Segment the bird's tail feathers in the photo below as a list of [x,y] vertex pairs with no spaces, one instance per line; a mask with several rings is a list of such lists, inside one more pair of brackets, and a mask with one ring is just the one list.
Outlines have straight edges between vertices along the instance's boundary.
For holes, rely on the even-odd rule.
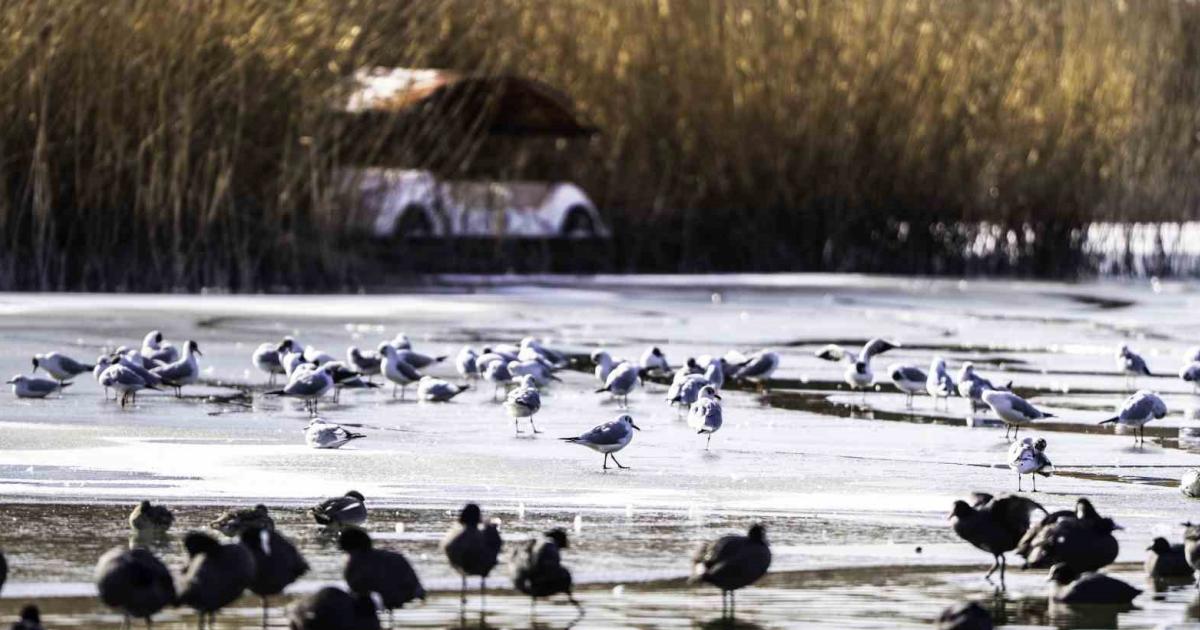
[[1120,417],[1115,416],[1114,417],[1103,420],[1097,424],[1101,425],[1118,422],[1119,418]]
[[281,396],[285,394],[284,390],[280,389],[281,390],[275,390],[264,392],[264,395],[269,396]]
[[603,393],[609,391],[609,389],[606,385],[606,387],[602,387],[598,389],[596,389],[594,393]]

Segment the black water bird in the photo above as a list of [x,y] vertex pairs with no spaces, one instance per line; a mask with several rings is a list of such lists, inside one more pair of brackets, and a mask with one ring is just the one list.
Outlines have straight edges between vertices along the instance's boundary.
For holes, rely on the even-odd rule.
[[544,533],[541,537],[527,541],[514,549],[510,561],[510,573],[514,586],[518,591],[531,597],[531,606],[536,604],[537,597],[549,597],[555,594],[564,593],[572,604],[582,613],[584,608],[573,596],[571,572],[561,564],[561,550],[570,547],[565,530],[555,528]]
[[481,527],[482,518],[479,506],[469,502],[460,512],[457,525],[451,528],[440,543],[440,547],[452,567],[462,577],[460,594],[462,603],[466,603],[466,584],[468,576],[480,576],[480,594],[482,600],[486,587],[486,579],[498,562],[498,556],[502,546],[502,540],[496,524],[490,523]]
[[1193,578],[1193,570],[1188,563],[1185,551],[1185,545],[1181,543],[1172,545],[1164,537],[1157,537],[1147,549],[1148,553],[1144,566],[1148,577],[1157,580],[1176,580],[1185,579],[1189,580]]
[[161,505],[152,505],[150,501],[143,499],[131,512],[128,519],[131,529],[140,532],[166,532],[174,522],[174,516],[169,509]]
[[319,525],[333,526],[360,525],[366,521],[368,515],[364,495],[352,489],[343,496],[328,499],[309,509],[309,513]]
[[265,505],[259,504],[251,509],[231,509],[210,523],[211,527],[230,537],[238,537],[245,528],[261,528],[274,531],[275,525],[274,521]]
[[0,550],[0,591],[2,591],[7,578],[8,568],[7,561],[5,556],[2,550]]
[[1098,605],[1129,605],[1142,591],[1120,580],[1100,573],[1090,572],[1080,573],[1064,562],[1052,566],[1048,581],[1053,582],[1051,596],[1054,601],[1069,604]]
[[405,557],[398,552],[373,548],[372,540],[367,532],[356,527],[348,527],[339,534],[338,545],[348,555],[342,575],[353,593],[365,595],[375,593],[380,596],[383,608],[388,611],[390,620],[393,610],[417,599],[425,600],[426,593],[417,575]]
[[736,535],[724,536],[713,542],[700,545],[693,554],[693,570],[690,582],[707,582],[722,590],[722,610],[732,613],[735,605],[734,592],[753,583],[765,575],[771,563],[772,556],[766,539],[764,526],[755,524],[750,527],[746,536]]
[[213,537],[201,532],[189,532],[184,539],[184,545],[190,559],[182,580],[183,588],[179,595],[179,604],[189,606],[199,613],[199,627],[203,628],[206,616],[210,626],[214,626],[216,612],[237,600],[254,581],[256,570],[254,557],[242,542],[223,544]]
[[309,595],[298,601],[291,609],[289,615],[290,630],[378,630],[380,626],[374,603],[368,595],[352,595],[336,587],[325,587],[314,593]]
[[1036,502],[1018,495],[1004,495],[997,497],[984,493],[978,493],[973,496],[974,504],[961,500],[955,502],[953,511],[949,517],[956,535],[974,546],[993,555],[994,563],[984,578],[990,581],[991,575],[999,568],[1001,585],[1003,586],[1006,566],[1005,553],[1014,549],[1030,527],[1030,513],[1035,509],[1045,512],[1044,508]]
[[1079,498],[1074,511],[1060,511],[1048,515],[1019,543],[1018,554],[1026,557],[1026,566],[1030,568],[1048,568],[1059,563],[1065,563],[1077,572],[1083,573],[1097,570],[1113,562],[1119,553],[1119,545],[1112,531],[1123,529],[1110,518],[1101,517],[1087,498]]
[[250,590],[261,597],[264,627],[266,625],[268,609],[268,597],[282,593],[284,589],[309,571],[309,566],[303,556],[291,542],[277,532],[259,528],[249,528],[243,531],[239,539],[253,557],[255,569],[253,578],[249,585]]
[[106,605],[124,614],[127,625],[130,618],[144,619],[149,627],[151,623],[151,618],[165,607],[176,603],[176,591],[174,581],[167,567],[147,549],[114,547],[99,558],[95,572],[95,579],[101,601]]
[[978,602],[971,601],[953,605],[944,609],[937,620],[936,630],[994,630],[992,615]]
[[11,630],[44,630],[40,618],[40,613],[39,608],[35,605],[27,605],[22,608],[20,615],[19,620],[11,626]]

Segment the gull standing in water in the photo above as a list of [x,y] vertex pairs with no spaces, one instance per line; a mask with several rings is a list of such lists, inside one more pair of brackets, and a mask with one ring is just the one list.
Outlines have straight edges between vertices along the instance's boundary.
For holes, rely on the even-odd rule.
[[778,354],[767,349],[763,349],[753,354],[744,361],[738,364],[737,368],[732,375],[733,381],[752,381],[760,392],[766,392],[771,377],[780,364],[780,358]]
[[609,392],[615,397],[620,397],[622,408],[628,408],[628,395],[641,381],[644,370],[640,370],[630,363],[624,362],[613,368],[608,377],[604,386],[596,390],[595,393]]
[[984,401],[992,410],[1006,425],[1006,440],[1010,429],[1017,428],[1013,437],[1015,440],[1021,426],[1040,419],[1054,417],[1052,414],[1039,410],[1019,396],[1010,392],[994,390],[984,391],[982,396]]
[[603,469],[607,470],[607,462],[610,456],[618,468],[630,468],[620,464],[615,457],[615,453],[626,447],[632,439],[634,430],[641,431],[629,415],[622,415],[615,420],[597,426],[585,433],[577,437],[559,438],[565,442],[581,445],[604,454]]
[[196,356],[203,356],[199,349],[198,344],[190,339],[185,345],[183,355],[180,359],[172,363],[162,365],[150,371],[161,378],[163,383],[174,388],[177,397],[181,397],[181,390],[183,386],[195,383],[199,378],[199,368]]
[[20,375],[15,375],[5,383],[12,385],[13,394],[19,398],[44,398],[53,392],[60,391],[71,384],[43,378]]
[[925,392],[927,377],[925,372],[914,366],[899,364],[892,364],[887,368],[892,382],[900,391],[906,394],[906,407],[912,409],[914,395]]
[[1144,443],[1144,425],[1152,420],[1164,418],[1168,411],[1166,404],[1156,393],[1146,390],[1140,390],[1128,398],[1119,410],[1117,415],[1102,421],[1098,424],[1115,423],[1134,428],[1135,443]]
[[689,409],[688,420],[688,426],[699,434],[707,434],[705,451],[709,450],[712,434],[719,430],[723,424],[721,398],[713,386],[709,384],[703,386],[699,392],[698,397]]
[[955,384],[951,376],[948,374],[945,361],[940,357],[936,357],[932,360],[926,383],[926,389],[929,394],[935,400],[935,410],[939,400],[946,400],[953,395],[956,390]]
[[513,419],[515,434],[522,434],[518,422],[520,418],[528,418],[530,422],[533,433],[541,433],[536,427],[533,421],[533,416],[540,410],[541,404],[540,393],[537,388],[535,379],[529,375],[524,375],[520,381],[520,385],[511,391],[506,398],[504,405],[505,409]]
[[421,379],[421,374],[411,365],[402,359],[397,350],[391,345],[383,344],[379,347],[379,351],[382,356],[381,365],[381,372],[387,380],[393,383],[393,400],[395,396],[397,388],[399,386],[402,401],[404,398],[404,394],[408,385]]
[[1035,439],[1027,437],[1019,441],[1014,441],[1009,450],[1009,467],[1018,473],[1018,491],[1021,491],[1021,477],[1026,474],[1030,475],[1033,481],[1033,492],[1037,492],[1036,487],[1036,478],[1039,474],[1048,478],[1053,467],[1051,462],[1045,454],[1047,444],[1044,438]]
[[862,391],[864,401],[866,390],[874,384],[874,374],[870,364],[872,357],[900,346],[892,342],[879,338],[873,338],[864,345],[857,356],[853,356],[840,347],[834,344],[827,345],[818,352],[816,356],[825,360],[839,362],[844,360],[850,362],[842,376],[846,383],[853,389]]
[[92,371],[94,366],[82,363],[58,352],[47,353],[34,355],[32,362],[34,374],[40,368],[45,370],[50,376],[61,383],[71,380],[79,374]]
[[340,425],[322,420],[318,418],[310,421],[305,430],[305,440],[308,446],[317,449],[337,449],[355,439],[366,438],[364,434],[351,432]]
[[1119,346],[1116,357],[1116,361],[1118,368],[1126,377],[1126,388],[1130,390],[1135,383],[1138,376],[1152,376],[1152,375],[1144,359],[1138,354],[1129,349],[1127,345],[1123,344]]
[[161,332],[157,330],[153,330],[144,337],[141,349],[141,355],[154,362],[165,364],[172,363],[178,360],[180,355],[178,350],[171,344],[165,341]]

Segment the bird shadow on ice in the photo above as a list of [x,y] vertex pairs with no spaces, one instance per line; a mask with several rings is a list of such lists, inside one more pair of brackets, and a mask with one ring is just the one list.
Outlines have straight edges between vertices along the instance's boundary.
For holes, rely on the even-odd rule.
[[739,619],[734,616],[722,615],[705,621],[701,622],[699,626],[702,630],[761,630],[763,626],[750,621]]

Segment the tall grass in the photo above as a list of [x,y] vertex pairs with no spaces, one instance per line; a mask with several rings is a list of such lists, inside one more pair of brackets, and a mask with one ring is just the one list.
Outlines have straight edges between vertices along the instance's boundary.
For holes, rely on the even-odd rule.
[[429,66],[534,76],[562,89],[604,133],[589,142],[562,144],[554,154],[497,160],[511,176],[564,175],[580,181],[606,210],[619,235],[614,269],[905,269],[931,272],[1003,270],[1059,275],[1078,268],[1082,229],[1094,220],[1179,220],[1196,217],[1200,107],[1200,7],[1188,2],[862,0],[857,2],[780,0],[577,0],[273,1],[43,0],[0,7],[0,287],[58,289],[325,288],[351,286],[377,265],[356,253],[353,210],[335,196],[334,173],[348,156],[361,161],[380,151],[455,175],[490,160],[481,146],[429,146],[429,132],[405,135],[412,147],[372,146],[370,137],[347,137],[325,111],[354,69],[367,65]]

